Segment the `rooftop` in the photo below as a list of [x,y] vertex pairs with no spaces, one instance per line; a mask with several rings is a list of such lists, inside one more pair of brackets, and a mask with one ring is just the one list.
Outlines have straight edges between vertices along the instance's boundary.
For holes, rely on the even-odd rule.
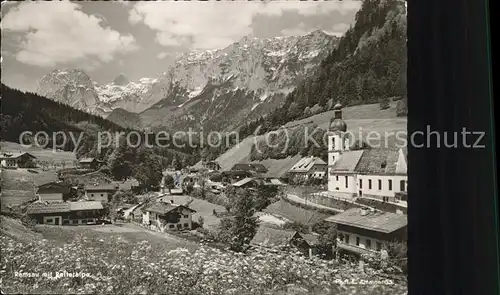
[[300,234],[304,240],[308,243],[309,246],[313,246],[319,244],[318,235],[314,234],[306,234],[300,233]]
[[86,185],[85,188],[86,191],[113,191],[117,189],[117,184],[99,184],[97,185]]
[[373,212],[367,209],[367,215],[362,215],[362,208],[351,208],[339,214],[327,218],[326,221],[365,229],[385,233],[390,233],[407,226],[407,216],[405,215],[379,211]]
[[358,150],[354,151],[350,151],[344,152],[340,158],[336,161],[332,168],[333,171],[338,172],[354,172],[355,169],[364,152],[363,150]]
[[325,162],[321,159],[317,157],[312,156],[310,157],[305,157],[299,160],[289,171],[290,172],[307,172],[316,165],[326,165],[326,162]]
[[254,171],[260,173],[265,173],[269,170],[262,164],[256,163],[238,163],[233,166],[231,170],[252,171]]
[[79,161],[79,163],[91,163],[95,161],[101,162],[103,162],[94,158],[81,158]]
[[155,202],[155,203],[145,208],[144,211],[154,212],[163,215],[168,213],[172,211],[173,210],[180,208],[184,208],[190,210],[194,213],[196,211],[192,209],[185,206],[172,204],[170,203],[159,202]]
[[101,202],[93,201],[83,201],[79,202],[71,202],[49,203],[41,202],[33,203],[27,206],[27,213],[30,214],[59,213],[63,213],[72,211],[93,210],[103,209],[103,206]]
[[38,193],[46,193],[59,192],[64,193],[68,192],[70,188],[69,185],[64,184],[60,182],[49,182],[38,186]]
[[363,173],[388,174],[392,174],[396,173],[396,169],[399,156],[399,151],[396,149],[387,149],[377,149],[363,150],[363,154],[360,159],[355,169],[356,172]]
[[291,241],[297,233],[296,231],[290,231],[260,226],[257,231],[250,243],[254,245],[258,245],[266,247],[277,246],[285,246],[289,245]]
[[70,212],[70,206],[68,202],[60,203],[43,203],[39,202],[41,203],[33,203],[27,206],[27,214],[35,214],[54,213],[59,213]]
[[103,209],[103,206],[101,202],[97,201],[81,201],[79,202],[68,202],[69,204],[70,211],[74,211],[91,210],[98,210]]
[[313,225],[324,220],[333,214],[322,213],[312,210],[310,210],[296,206],[282,199],[271,204],[266,208],[262,211],[264,212],[283,217],[289,220],[299,222],[306,225]]
[[13,159],[18,158],[22,156],[28,156],[32,158],[37,158],[29,153],[25,152],[2,152],[0,156],[1,159]]
[[254,180],[253,178],[247,177],[232,184],[232,186],[239,187],[240,187]]

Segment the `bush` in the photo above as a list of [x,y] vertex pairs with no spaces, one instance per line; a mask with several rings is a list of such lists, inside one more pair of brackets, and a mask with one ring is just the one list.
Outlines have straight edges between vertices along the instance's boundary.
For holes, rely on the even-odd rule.
[[390,102],[388,97],[387,97],[380,99],[380,109],[382,110],[389,109],[390,107]]
[[399,117],[403,117],[407,116],[407,111],[408,113],[407,107],[407,103],[406,98],[402,100],[397,101],[397,107],[396,105],[397,110],[396,110],[398,118]]
[[[203,246],[194,251],[180,248],[166,252],[157,250],[156,245],[143,241],[131,244],[122,238],[113,236],[97,237],[77,235],[63,245],[52,240],[38,240],[33,243],[20,242],[2,234],[0,238],[0,246],[2,250],[0,269],[5,270],[2,274],[2,291],[8,294],[25,293],[29,289],[30,293],[89,294],[141,294],[164,293],[167,287],[170,295],[191,294],[195,295],[208,294],[237,294],[241,295],[260,294],[376,294],[380,295],[403,294],[407,291],[405,277],[401,282],[394,280],[394,284],[344,285],[338,284],[339,280],[383,280],[386,279],[370,269],[360,274],[354,264],[340,264],[334,261],[326,261],[314,258],[308,260],[298,253],[284,252],[277,250],[272,253],[267,251],[255,250],[245,255]],[[55,280],[42,277],[28,278],[16,276],[14,270],[19,272],[19,267],[33,273],[53,273],[55,269],[88,274],[90,277],[74,278],[65,276]]]

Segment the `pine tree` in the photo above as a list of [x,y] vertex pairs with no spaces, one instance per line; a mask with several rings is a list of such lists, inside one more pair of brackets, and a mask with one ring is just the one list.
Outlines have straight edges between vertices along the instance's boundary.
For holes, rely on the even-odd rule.
[[240,252],[245,250],[255,234],[258,227],[258,218],[253,216],[255,212],[254,205],[254,201],[249,192],[245,190],[238,190],[231,206],[231,211],[235,215],[225,221],[227,227],[226,231],[229,232],[230,241],[229,242],[231,250]]

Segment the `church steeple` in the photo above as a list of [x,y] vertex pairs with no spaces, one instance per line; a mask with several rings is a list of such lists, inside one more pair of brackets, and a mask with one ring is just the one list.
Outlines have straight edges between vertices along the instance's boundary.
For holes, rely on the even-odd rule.
[[330,124],[329,130],[332,131],[339,131],[346,132],[347,128],[347,124],[343,121],[342,116],[342,110],[343,106],[342,106],[339,101],[334,107],[334,118],[333,120]]

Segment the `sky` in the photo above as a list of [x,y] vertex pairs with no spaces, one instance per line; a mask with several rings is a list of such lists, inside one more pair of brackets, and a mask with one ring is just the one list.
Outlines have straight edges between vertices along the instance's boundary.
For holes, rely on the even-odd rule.
[[223,48],[247,36],[262,38],[279,36],[300,35],[319,29],[333,35],[342,35],[354,22],[355,14],[360,7],[361,1],[267,1],[174,2],[170,1],[154,2],[97,1],[73,2],[66,1],[54,2],[2,2],[1,28],[2,32],[1,47],[2,66],[1,79],[8,86],[27,91],[36,91],[37,84],[43,75],[55,69],[70,68],[82,68],[97,83],[108,83],[121,73],[131,80],[137,80],[143,77],[155,77],[166,69],[176,58],[185,51]]

